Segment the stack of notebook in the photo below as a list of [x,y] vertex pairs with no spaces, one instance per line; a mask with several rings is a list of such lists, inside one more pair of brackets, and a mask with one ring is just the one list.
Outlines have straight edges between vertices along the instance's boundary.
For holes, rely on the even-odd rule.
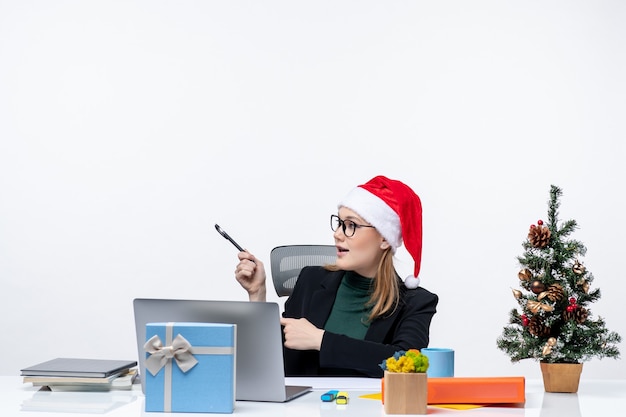
[[66,391],[70,390],[83,391],[105,391],[115,389],[130,389],[137,374],[137,361],[96,359],[66,358],[57,358],[21,370],[21,375],[24,383],[31,383],[35,386],[49,387],[52,391]]

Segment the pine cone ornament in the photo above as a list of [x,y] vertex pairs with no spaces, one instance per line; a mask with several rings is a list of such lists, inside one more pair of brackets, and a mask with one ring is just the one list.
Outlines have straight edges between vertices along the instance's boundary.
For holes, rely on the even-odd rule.
[[544,225],[532,225],[529,230],[528,236],[529,242],[535,247],[539,248],[543,248],[547,245],[551,235],[550,229]]
[[565,321],[571,320],[575,320],[578,324],[582,324],[586,321],[588,317],[588,313],[587,309],[578,306],[572,309],[567,309],[563,311],[562,316]]
[[533,316],[530,320],[528,327],[529,332],[534,336],[539,337],[548,336],[546,335],[550,334],[551,329],[545,325],[543,319],[539,316]]
[[541,293],[538,297],[539,300],[542,300],[544,298],[548,298],[550,301],[555,302],[561,301],[565,296],[563,288],[560,284],[555,283],[548,286],[547,290]]

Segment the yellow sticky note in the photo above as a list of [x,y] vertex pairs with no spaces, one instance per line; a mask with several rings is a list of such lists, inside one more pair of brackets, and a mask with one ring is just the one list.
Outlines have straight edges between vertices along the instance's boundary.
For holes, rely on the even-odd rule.
[[380,393],[365,394],[360,396],[359,398],[370,399],[378,400],[382,401],[382,393],[378,392]]
[[[442,408],[460,410],[466,410],[484,407],[484,405],[476,404],[432,404],[431,406]],[[380,391],[379,393],[363,394],[358,398],[377,400],[382,401],[382,394]]]
[[467,410],[472,409],[479,408],[483,407],[483,405],[471,404],[435,404],[431,406],[449,409],[462,410]]

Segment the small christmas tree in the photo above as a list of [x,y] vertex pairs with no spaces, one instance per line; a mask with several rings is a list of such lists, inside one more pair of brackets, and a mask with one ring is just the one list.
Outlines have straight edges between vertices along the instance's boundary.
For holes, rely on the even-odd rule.
[[551,185],[547,225],[541,220],[530,226],[527,239],[523,244],[524,254],[517,258],[522,268],[518,275],[521,288],[512,291],[521,311],[514,309],[510,312],[509,322],[497,340],[497,347],[509,355],[512,363],[529,358],[549,363],[581,363],[594,357],[604,357],[619,358],[619,351],[616,345],[622,340],[619,334],[608,331],[602,318],[594,320],[588,306],[600,298],[600,289],[592,288],[593,276],[580,261],[579,257],[585,256],[586,249],[582,242],[567,238],[578,225],[573,219],[558,225],[559,198],[562,194],[561,189]]

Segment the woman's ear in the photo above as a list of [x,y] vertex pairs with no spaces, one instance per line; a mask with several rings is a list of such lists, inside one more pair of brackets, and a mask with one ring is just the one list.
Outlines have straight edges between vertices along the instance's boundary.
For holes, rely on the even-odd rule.
[[385,250],[389,248],[390,246],[390,244],[386,241],[388,240],[384,239],[383,240],[380,245],[381,249]]

